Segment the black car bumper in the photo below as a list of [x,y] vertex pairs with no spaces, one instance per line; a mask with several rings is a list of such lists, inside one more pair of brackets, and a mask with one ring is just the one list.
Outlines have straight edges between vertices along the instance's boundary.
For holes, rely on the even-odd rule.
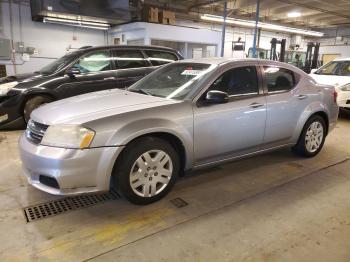
[[25,126],[25,122],[23,118],[22,111],[23,113],[23,99],[21,95],[12,95],[14,96],[10,96],[0,97],[0,130],[17,129],[24,128]]

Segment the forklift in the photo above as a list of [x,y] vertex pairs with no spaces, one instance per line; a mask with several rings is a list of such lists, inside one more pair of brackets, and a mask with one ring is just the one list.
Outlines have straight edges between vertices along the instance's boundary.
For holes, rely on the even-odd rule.
[[[257,58],[262,59],[269,59],[270,55],[270,50],[257,47],[256,49],[257,57]],[[251,48],[253,47],[249,48],[247,57],[250,58],[254,58],[253,48]]]
[[319,67],[319,61],[318,59],[319,55],[320,43],[316,42],[317,43],[311,42],[310,41],[307,45],[306,57],[305,64],[304,68],[302,68],[303,71],[309,74],[309,72],[310,74],[312,69],[315,69]]
[[309,42],[307,45],[307,51],[291,50],[286,52],[285,61],[285,62],[293,65],[301,69],[306,73],[310,73],[312,69],[320,67],[319,66],[319,60],[318,62],[319,53],[320,43]]
[[[271,43],[270,54],[270,60],[284,62],[285,58],[286,44],[286,39],[278,40],[275,38],[273,38],[270,43]],[[277,47],[278,43],[280,46],[280,51],[278,54],[277,50]]]

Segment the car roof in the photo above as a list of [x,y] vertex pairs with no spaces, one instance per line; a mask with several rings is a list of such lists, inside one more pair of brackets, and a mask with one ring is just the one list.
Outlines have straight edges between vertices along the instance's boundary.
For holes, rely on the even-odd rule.
[[85,52],[87,51],[91,51],[103,49],[148,49],[157,50],[174,52],[179,53],[175,49],[167,47],[152,45],[107,45],[105,46],[88,46],[80,48],[79,51]]
[[290,64],[282,62],[269,60],[265,59],[249,58],[243,58],[239,59],[233,58],[212,57],[210,58],[206,58],[188,59],[176,61],[176,63],[195,63],[212,64],[222,66],[230,63],[234,64],[238,64],[241,62],[251,62],[254,64],[264,66],[264,65],[268,66],[272,66],[281,67],[291,70],[301,75],[307,75],[305,72],[298,68]]
[[240,58],[242,59],[232,58],[212,57],[208,58],[205,58],[187,59],[179,61],[177,62],[182,63],[203,63],[220,65],[228,63],[234,63],[245,62],[249,61],[257,64],[268,65],[273,65],[287,67],[293,67],[292,65],[282,62],[269,60],[265,59],[249,58]]
[[332,61],[350,61],[350,57],[345,57],[341,58],[337,58]]

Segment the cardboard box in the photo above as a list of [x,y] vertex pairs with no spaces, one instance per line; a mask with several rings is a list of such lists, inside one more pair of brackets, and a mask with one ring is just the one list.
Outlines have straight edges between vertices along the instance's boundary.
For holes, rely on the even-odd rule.
[[143,20],[147,22],[151,22],[158,23],[159,19],[159,15],[158,17],[159,12],[158,8],[148,7],[150,6],[145,6],[143,9]]
[[175,19],[175,13],[170,11],[166,11],[164,10],[159,13],[159,22],[165,24],[175,24],[176,20]]

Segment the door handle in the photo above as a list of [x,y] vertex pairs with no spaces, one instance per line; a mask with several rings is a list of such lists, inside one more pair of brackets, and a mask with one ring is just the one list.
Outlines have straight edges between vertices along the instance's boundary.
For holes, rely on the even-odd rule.
[[106,78],[102,79],[104,80],[116,80],[116,78],[114,77],[108,77]]
[[306,99],[307,97],[307,95],[299,95],[296,97],[300,100]]
[[255,102],[249,105],[251,108],[256,108],[261,107],[264,105],[256,102]]

